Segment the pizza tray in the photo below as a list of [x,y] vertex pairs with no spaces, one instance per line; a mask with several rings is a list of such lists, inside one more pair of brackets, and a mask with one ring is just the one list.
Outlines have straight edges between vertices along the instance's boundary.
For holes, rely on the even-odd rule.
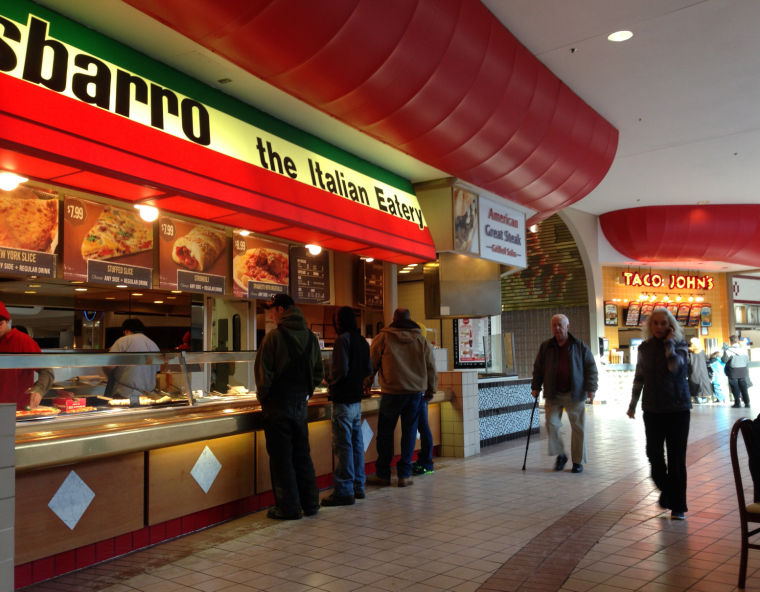
[[16,422],[42,421],[47,420],[55,419],[57,417],[62,414],[53,414],[49,415],[44,415],[28,416],[16,417]]

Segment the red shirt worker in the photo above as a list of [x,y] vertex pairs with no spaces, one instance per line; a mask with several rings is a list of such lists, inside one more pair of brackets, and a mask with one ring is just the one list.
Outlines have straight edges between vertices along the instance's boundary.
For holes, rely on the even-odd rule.
[[[49,369],[37,369],[38,379],[34,380],[35,369],[0,369],[0,403],[15,403],[18,411],[28,407],[32,410],[39,405],[43,396],[50,388],[54,380],[53,372]],[[0,301],[0,354],[17,353],[40,353],[40,347],[30,336],[12,327],[10,315],[4,303]]]

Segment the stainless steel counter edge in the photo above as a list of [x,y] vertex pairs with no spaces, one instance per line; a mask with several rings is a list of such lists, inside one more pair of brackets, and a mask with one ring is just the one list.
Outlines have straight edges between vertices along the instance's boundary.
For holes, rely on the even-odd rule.
[[[173,423],[129,428],[117,431],[105,432],[67,438],[43,439],[17,444],[15,451],[16,469],[22,471],[62,465],[193,442],[263,429],[260,409],[226,415],[203,418],[194,417],[185,421],[177,421]],[[309,422],[331,419],[332,404],[328,402],[309,405]],[[362,413],[375,413],[379,410],[380,396],[362,399]],[[451,400],[453,394],[449,391],[437,391],[432,403]],[[196,412],[203,408],[195,407]]]

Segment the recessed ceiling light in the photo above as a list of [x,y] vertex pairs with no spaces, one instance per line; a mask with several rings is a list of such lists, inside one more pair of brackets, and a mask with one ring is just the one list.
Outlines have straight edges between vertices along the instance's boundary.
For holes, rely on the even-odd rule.
[[320,254],[322,250],[322,247],[318,245],[314,244],[309,244],[305,245],[305,247],[310,254],[315,256]]
[[180,290],[172,290],[171,293],[176,294],[180,294],[183,292]]
[[163,300],[153,300],[154,304],[162,304],[163,302]]
[[38,292],[35,290],[25,290],[24,293],[27,294],[35,294]]
[[39,284],[30,284],[29,283],[28,288],[39,288],[42,286]]
[[155,221],[158,217],[159,213],[158,209],[153,206],[148,205],[144,204],[135,204],[134,206],[139,212],[140,217],[147,222],[151,222]]
[[125,289],[123,288],[128,288],[128,286],[124,284],[120,284],[116,285],[116,288]]
[[105,300],[116,300],[116,297],[110,296],[106,297],[105,296]]
[[248,236],[252,233],[248,230],[240,230],[239,234],[242,236]]
[[88,291],[88,288],[84,287],[78,287],[74,289],[74,290],[78,292],[84,292]]
[[626,41],[633,37],[633,32],[626,30],[620,30],[612,33],[607,37],[609,41],[614,42],[621,42]]
[[136,293],[132,293],[131,295],[136,297],[143,296],[143,293],[135,292]]
[[20,176],[14,173],[4,171],[0,173],[0,189],[7,191],[11,191],[17,188],[20,184],[28,181],[29,179],[25,177]]

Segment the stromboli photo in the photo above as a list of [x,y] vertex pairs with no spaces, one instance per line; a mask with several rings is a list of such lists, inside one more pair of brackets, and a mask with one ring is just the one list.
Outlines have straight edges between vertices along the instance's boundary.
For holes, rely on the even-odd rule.
[[205,226],[196,225],[187,234],[176,239],[172,249],[172,260],[179,265],[191,271],[203,272],[208,270],[223,252],[225,244],[225,233]]

